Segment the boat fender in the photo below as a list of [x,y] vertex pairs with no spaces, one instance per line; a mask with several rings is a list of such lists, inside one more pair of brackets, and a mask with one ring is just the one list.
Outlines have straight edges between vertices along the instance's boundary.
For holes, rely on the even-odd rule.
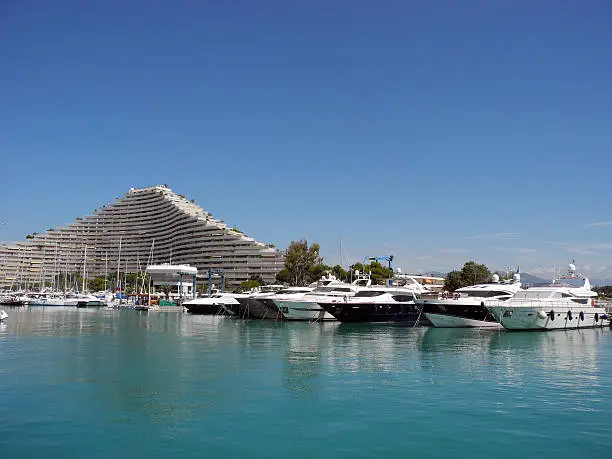
[[554,310],[551,310],[549,314],[552,321],[553,319],[554,321],[555,315],[555,314]]
[[584,313],[582,310],[579,314],[580,321],[584,321],[585,318]]
[[606,320],[608,319],[608,315],[606,314],[602,314],[601,317],[602,320]]
[[573,320],[572,314],[571,310],[568,310],[567,315],[567,317],[570,321]]
[[597,322],[599,321],[599,314],[597,313],[596,312],[594,318],[596,323]]
[[537,314],[537,316],[541,319],[545,319],[549,316],[544,312],[545,311],[539,310]]

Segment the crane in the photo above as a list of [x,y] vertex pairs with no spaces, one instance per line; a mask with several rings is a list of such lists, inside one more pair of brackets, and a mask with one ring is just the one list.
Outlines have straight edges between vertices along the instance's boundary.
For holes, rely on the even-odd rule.
[[225,287],[225,275],[223,270],[214,268],[210,268],[209,270],[208,268],[208,295],[209,297],[212,293],[212,282],[213,276],[217,276],[221,277],[221,287],[220,291],[223,292]]
[[365,257],[364,260],[364,264],[368,262],[371,263],[376,261],[377,262],[382,260],[387,261],[388,261],[388,265],[389,269],[392,269],[392,261],[394,257],[393,255],[388,255],[390,256],[378,257]]

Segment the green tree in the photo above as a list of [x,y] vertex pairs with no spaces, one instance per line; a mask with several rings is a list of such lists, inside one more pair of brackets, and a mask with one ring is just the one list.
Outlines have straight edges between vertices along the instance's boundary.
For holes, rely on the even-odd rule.
[[491,273],[487,266],[483,264],[479,264],[473,261],[470,261],[465,263],[461,271],[461,275],[464,285],[473,285],[475,284],[489,282],[491,277]]
[[309,248],[307,240],[292,241],[287,252],[285,259],[285,269],[287,269],[290,275],[290,284],[300,286],[307,284],[311,279],[312,271],[314,267],[321,264],[323,260],[319,253],[320,248],[319,244],[314,243]]
[[[96,277],[88,280],[87,282],[89,291],[100,291],[104,290],[105,286],[105,277],[103,276],[98,276]],[[106,283],[107,289],[110,285],[107,280]]]
[[390,278],[393,276],[393,272],[390,268],[382,266],[379,262],[374,261],[368,266],[366,266],[371,274],[372,284],[384,284],[385,280]]
[[358,262],[356,263],[350,267],[350,276],[351,276],[353,280],[357,277],[357,272],[363,274],[365,270],[364,264]]
[[316,265],[311,267],[308,271],[308,282],[314,282],[320,280],[321,278],[326,272],[331,271],[331,267],[328,266],[322,263]]
[[277,283],[288,284],[290,283],[292,278],[290,273],[288,269],[285,268],[283,269],[277,273],[276,278]]
[[608,298],[612,297],[612,286],[602,286],[600,287],[594,287],[593,290],[597,292],[600,296],[607,298]]
[[454,270],[448,273],[445,279],[444,290],[452,292],[461,287],[462,286],[461,271]]
[[336,265],[330,269],[333,275],[337,278],[342,281],[346,281],[349,280],[349,273],[345,270],[339,265]]
[[363,265],[362,263],[355,263],[352,267],[352,277],[354,280],[357,276],[357,270],[361,274],[369,273],[371,277],[372,284],[384,284],[386,279],[392,278],[393,274],[392,269],[381,265],[379,262],[374,261],[370,264]]
[[473,261],[470,261],[465,263],[461,271],[452,271],[447,275],[444,288],[449,291],[453,291],[461,287],[482,283],[490,281],[491,273],[486,265],[477,263]]

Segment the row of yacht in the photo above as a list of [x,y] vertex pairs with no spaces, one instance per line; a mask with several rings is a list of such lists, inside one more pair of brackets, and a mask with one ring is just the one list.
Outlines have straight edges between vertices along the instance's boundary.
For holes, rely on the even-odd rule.
[[113,301],[113,294],[109,292],[88,293],[45,291],[39,292],[6,292],[0,295],[0,305],[9,306],[73,306],[81,308],[86,307],[102,307],[111,305]]
[[442,285],[429,278],[398,273],[383,286],[372,285],[369,276],[359,276],[353,283],[344,283],[329,275],[306,287],[265,286],[247,294],[216,293],[208,297],[190,300],[184,304],[189,312],[204,314],[224,313],[242,318],[285,320],[398,323],[411,326],[502,328],[513,330],[540,330],[601,327],[610,325],[609,312],[606,307],[595,303],[597,292],[593,291],[588,279],[576,273],[576,267],[571,264],[566,275],[548,284],[523,287],[519,273],[515,273],[512,279],[503,281],[495,274],[491,282],[461,288],[450,294],[441,291]]
[[[500,280],[499,276],[494,275],[491,282],[460,288],[451,294],[443,291],[444,278],[406,274],[399,270],[383,285],[373,285],[369,274],[358,273],[355,281],[348,283],[339,280],[329,273],[318,281],[303,287],[287,287],[280,285],[266,285],[246,293],[233,293],[213,291],[210,295],[192,299],[182,304],[192,314],[225,314],[244,319],[294,320],[315,322],[326,321],[383,323],[395,323],[410,326],[501,328],[512,330],[539,330],[602,327],[610,324],[610,312],[606,305],[596,303],[597,292],[593,291],[587,278],[577,273],[574,265],[570,264],[566,274],[546,285],[523,286],[518,271],[510,280]],[[94,294],[72,292],[61,293],[53,292],[23,293],[0,294],[0,306],[45,306],[116,307],[116,298],[110,291]],[[142,303],[135,303],[148,310],[156,308]]]

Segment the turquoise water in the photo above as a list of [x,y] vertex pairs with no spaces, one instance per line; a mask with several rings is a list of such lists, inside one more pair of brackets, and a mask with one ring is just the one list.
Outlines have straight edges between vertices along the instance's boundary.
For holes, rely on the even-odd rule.
[[380,325],[315,324],[236,321],[228,318],[169,313],[51,308],[7,309],[9,320],[0,330],[0,457],[5,458],[230,458],[266,457],[273,458],[377,458],[500,457],[609,458],[612,454],[612,331],[602,330],[507,333],[462,329],[417,329]]

